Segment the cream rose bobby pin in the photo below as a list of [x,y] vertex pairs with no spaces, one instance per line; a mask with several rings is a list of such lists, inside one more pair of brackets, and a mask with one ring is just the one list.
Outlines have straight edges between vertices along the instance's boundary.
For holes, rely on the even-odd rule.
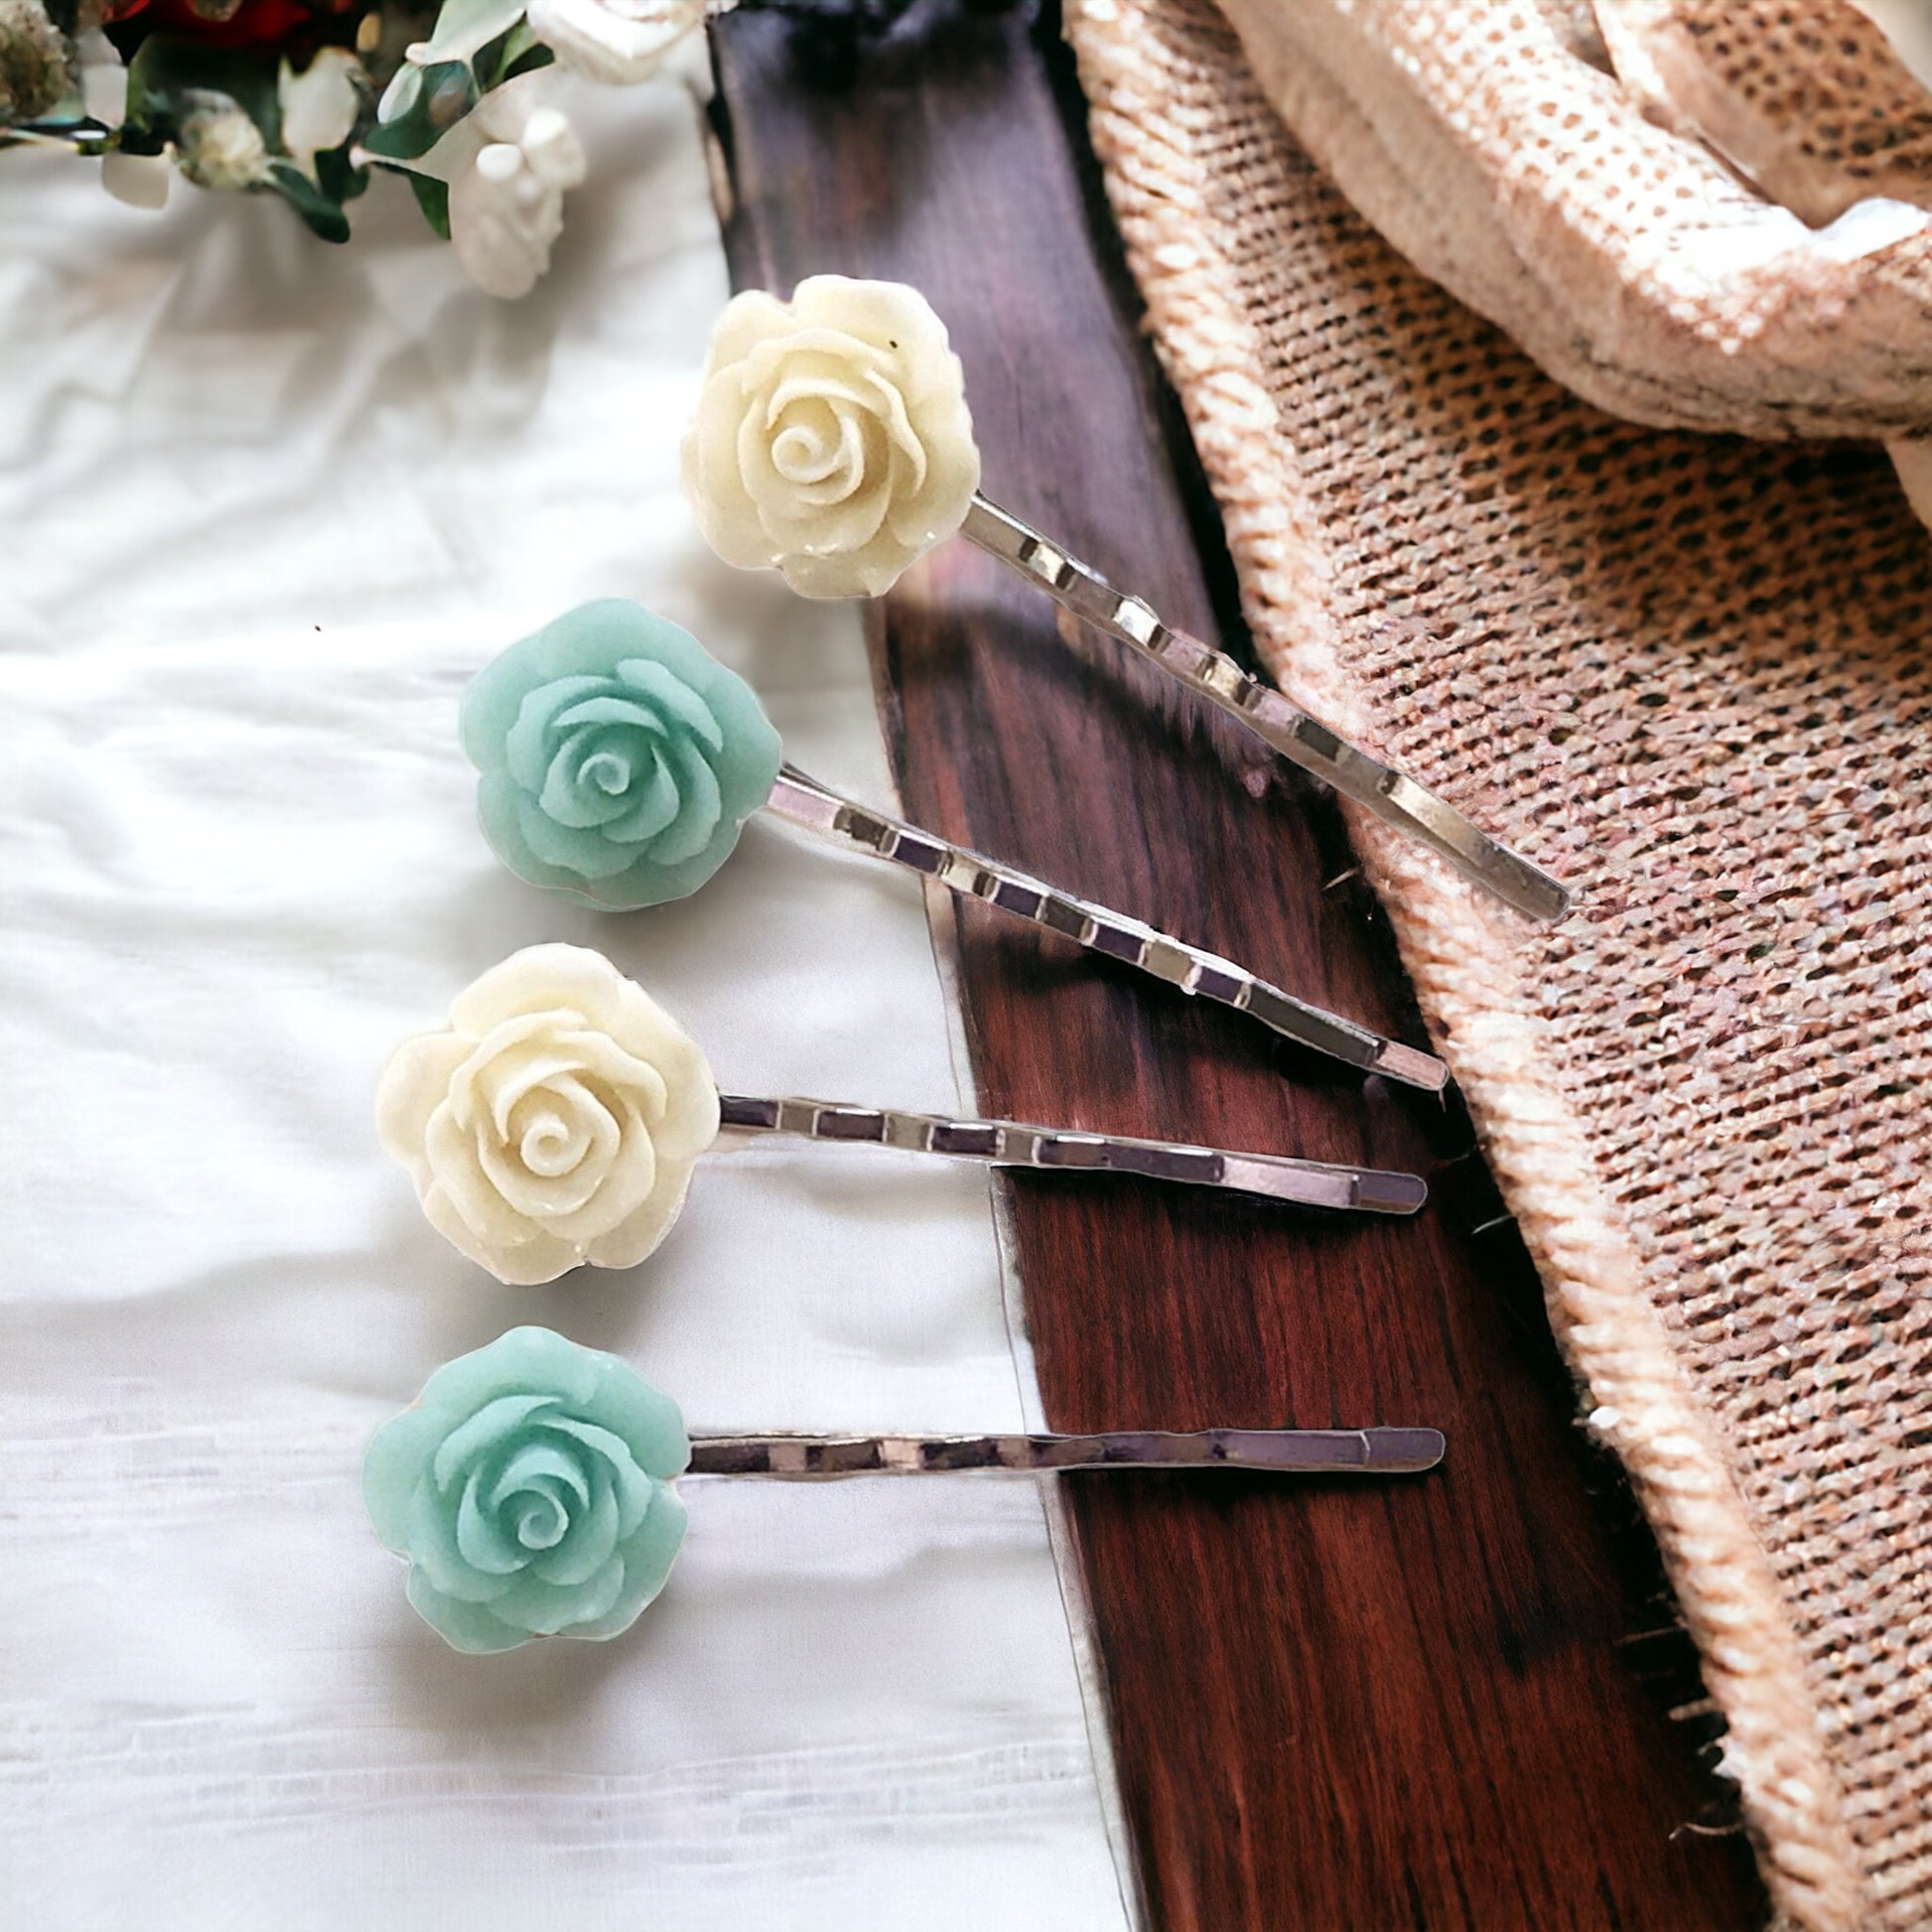
[[844,797],[783,762],[779,738],[750,687],[685,631],[629,602],[609,599],[573,610],[499,655],[470,685],[462,704],[462,744],[480,773],[479,810],[490,847],[519,878],[615,909],[633,909],[684,897],[706,883],[731,855],[746,817],[760,807],[849,851],[897,865],[1139,969],[1180,991],[1244,1011],[1279,1035],[1354,1066],[1431,1092],[1449,1077],[1441,1060],[1288,994],[1242,967]]
[[1446,1442],[1434,1428],[1253,1430],[922,1438],[902,1436],[688,1436],[678,1407],[623,1360],[531,1325],[438,1368],[411,1407],[384,1425],[368,1445],[362,1473],[366,1507],[381,1542],[410,1565],[405,1591],[412,1606],[453,1648],[476,1655],[507,1651],[541,1636],[603,1641],[623,1633],[664,1587],[686,1532],[686,1506],[674,1485],[680,1476],[759,1476],[800,1479],[995,1470],[1044,1472],[1129,1466],[1323,1475],[1395,1475],[1424,1472],[1441,1462]]
[[877,1107],[720,1094],[700,1047],[649,995],[596,951],[555,943],[526,948],[488,970],[455,1000],[448,1027],[407,1039],[393,1054],[378,1085],[377,1124],[383,1147],[408,1170],[428,1219],[454,1246],[505,1283],[537,1286],[582,1265],[624,1269],[642,1261],[661,1243],[682,1207],[695,1163],[728,1130],[737,1138],[768,1134],[877,1145],[997,1166],[1136,1174],[1329,1209],[1410,1215],[1427,1198],[1425,1183],[1411,1174],[1006,1122],[965,1121]]
[[731,300],[714,331],[698,408],[682,448],[685,491],[707,539],[725,561],[741,568],[777,567],[795,590],[810,597],[882,596],[907,567],[940,541],[959,533],[1013,568],[1074,615],[1125,644],[1226,713],[1267,746],[1437,853],[1471,881],[1532,919],[1557,920],[1569,909],[1567,889],[1419,784],[1349,743],[1202,641],[1168,625],[1141,599],[1118,592],[1095,570],[979,492],[980,467],[960,364],[941,322],[918,291],[902,285],[823,275],[800,282],[789,304],[753,290]]

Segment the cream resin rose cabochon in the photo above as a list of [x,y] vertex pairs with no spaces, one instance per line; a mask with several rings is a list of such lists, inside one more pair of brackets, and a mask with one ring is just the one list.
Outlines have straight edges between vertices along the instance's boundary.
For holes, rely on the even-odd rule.
[[1473,824],[1455,805],[1347,740],[1208,644],[1165,622],[1147,601],[1122,591],[1060,544],[979,492],[980,466],[959,363],[940,320],[920,292],[901,283],[821,276],[802,281],[789,305],[755,290],[732,300],[715,328],[698,409],[682,448],[685,494],[706,537],[723,560],[743,569],[776,567],[796,591],[814,597],[881,596],[929,548],[959,534],[1056,600],[1073,618],[1106,633],[1223,712],[1267,747],[1427,846],[1478,885],[1534,920],[1560,920],[1570,905],[1562,883]]
[[379,1084],[376,1121],[383,1146],[408,1170],[428,1219],[461,1251],[507,1283],[535,1286],[583,1265],[630,1267],[652,1253],[679,1212],[696,1159],[717,1138],[720,1104],[709,1066],[695,1042],[639,988],[595,951],[552,943],[523,950],[485,973],[453,1002],[448,1029],[413,1037],[396,1050]]
[[788,305],[756,290],[735,297],[715,330],[698,408],[682,449],[687,494],[708,540],[721,557],[740,568],[777,567],[795,591],[814,597],[882,594],[912,561],[960,527],[980,483],[980,467],[959,360],[930,305],[910,288],[828,275],[801,281]]

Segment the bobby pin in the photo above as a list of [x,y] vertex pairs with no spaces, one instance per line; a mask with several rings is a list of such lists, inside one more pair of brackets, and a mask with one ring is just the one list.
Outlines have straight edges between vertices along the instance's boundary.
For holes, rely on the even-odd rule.
[[786,764],[765,803],[774,815],[854,849],[935,879],[958,895],[969,896],[1064,935],[1083,947],[1125,962],[1187,993],[1246,1012],[1281,1035],[1354,1066],[1429,1091],[1442,1091],[1449,1071],[1441,1060],[1287,994],[1232,962],[1165,935],[1143,923],[1057,891],[1036,879],[845,798]]
[[761,1475],[790,1480],[820,1480],[867,1474],[909,1474],[997,1470],[1041,1473],[1123,1466],[1164,1469],[1224,1468],[1302,1474],[1391,1474],[1424,1472],[1442,1460],[1446,1439],[1434,1429],[1376,1427],[1358,1430],[1238,1430],[926,1437],[770,1435],[694,1438],[687,1475]]
[[1398,830],[1428,846],[1466,877],[1533,920],[1556,922],[1567,914],[1571,896],[1558,881],[1486,834],[1454,808],[1391,766],[1353,746],[1201,640],[1166,625],[1142,600],[1115,591],[1097,571],[1054,545],[1016,516],[975,492],[961,529],[967,539],[1026,575],[1072,613],[1122,642],[1209,701],[1277,752]]
[[371,1521],[382,1543],[410,1564],[405,1594],[420,1616],[457,1650],[478,1654],[505,1651],[543,1635],[605,1641],[626,1630],[666,1584],[682,1542],[687,1512],[675,1485],[680,1476],[766,1476],[801,1479],[996,1470],[1038,1473],[1123,1467],[1243,1470],[1282,1475],[1397,1475],[1425,1472],[1441,1462],[1446,1439],[1435,1429],[1252,1430],[921,1438],[901,1436],[688,1436],[677,1405],[617,1355],[582,1347],[545,1328],[526,1325],[445,1365],[431,1376],[414,1405],[380,1428],[365,1451],[362,1486]]
[[699,406],[683,449],[685,490],[707,538],[723,559],[742,568],[777,567],[795,589],[810,597],[881,595],[925,551],[957,532],[1009,565],[1077,617],[1105,631],[1212,703],[1276,752],[1437,853],[1463,875],[1532,919],[1553,921],[1566,915],[1570,895],[1560,883],[1486,834],[1450,805],[1305,713],[1209,645],[1163,622],[1148,603],[1116,591],[1101,574],[979,492],[980,467],[960,366],[942,324],[918,292],[903,285],[825,276],[806,279],[787,305],[760,291],[743,292],[728,305],[714,332]]
[[377,1125],[384,1147],[409,1171],[428,1220],[456,1247],[504,1282],[531,1285],[551,1281],[579,1265],[630,1268],[657,1248],[681,1209],[694,1165],[725,1130],[877,1145],[999,1166],[1139,1175],[1329,1209],[1410,1215],[1424,1203],[1427,1186],[1412,1174],[1007,1122],[968,1121],[808,1100],[720,1095],[701,1049],[651,998],[598,952],[551,943],[522,950],[488,971],[454,1000],[449,1027],[408,1039],[392,1055],[377,1091]]
[[474,680],[462,703],[463,746],[480,772],[480,811],[487,840],[520,878],[615,909],[631,909],[688,896],[709,880],[735,849],[742,823],[758,807],[852,852],[899,866],[1139,969],[1182,992],[1247,1012],[1278,1035],[1364,1070],[1433,1092],[1449,1078],[1442,1061],[1291,995],[1232,962],[836,793],[782,760],[780,742],[752,689],[685,631],[631,603],[610,599],[575,609],[501,654]]
[[1119,1173],[1225,1189],[1303,1205],[1405,1215],[1415,1213],[1426,1200],[1427,1188],[1419,1176],[1313,1163],[1287,1157],[1229,1153],[1196,1146],[992,1121],[963,1121],[897,1110],[880,1110],[801,1098],[768,1099],[720,1094],[720,1129],[756,1134],[768,1133],[849,1144],[873,1144],[1001,1167]]

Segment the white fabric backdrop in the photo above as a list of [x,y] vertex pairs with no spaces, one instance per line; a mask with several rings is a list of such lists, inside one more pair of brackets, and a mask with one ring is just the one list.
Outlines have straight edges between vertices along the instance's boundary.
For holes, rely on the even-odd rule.
[[481,842],[453,724],[460,685],[494,650],[583,596],[627,593],[683,621],[755,682],[805,767],[884,802],[886,783],[855,616],[723,571],[697,541],[675,483],[675,441],[726,281],[690,100],[671,87],[578,100],[594,163],[549,282],[514,308],[473,295],[399,193],[375,197],[348,252],[310,242],[280,206],[178,192],[160,218],[109,203],[85,163],[0,156],[0,1166],[6,1245],[0,1315],[0,1920],[46,1932],[492,1932],[492,1928],[1110,1932],[1124,1922],[1039,1498],[1027,1482],[962,1479],[800,1487],[691,1482],[691,1536],[667,1593],[625,1640],[460,1659],[414,1620],[358,1504],[359,1447],[440,1362],[526,1318],[627,1353],[682,1401],[691,1427],[1018,1427],[1023,1421],[983,1177],[881,1152],[769,1147],[705,1162],[684,1222],[643,1270],[501,1290],[433,1236],[370,1131],[371,1085],[387,1049],[501,954],[545,937],[602,945],[692,1027],[728,1087],[954,1107],[945,1016],[916,889],[760,824],[699,899],[621,920],[573,909],[500,872]]

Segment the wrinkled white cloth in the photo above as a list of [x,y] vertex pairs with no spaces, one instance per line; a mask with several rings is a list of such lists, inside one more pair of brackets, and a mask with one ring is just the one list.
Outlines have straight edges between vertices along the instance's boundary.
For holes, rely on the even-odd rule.
[[159,217],[111,202],[85,163],[0,155],[0,1922],[48,1932],[1111,1932],[1125,1921],[1037,1491],[1011,1478],[688,1483],[691,1533],[666,1594],[623,1640],[459,1658],[414,1618],[358,1500],[361,1445],[440,1362],[527,1319],[627,1354],[681,1401],[692,1429],[1022,1427],[983,1176],[905,1156],[775,1143],[702,1162],[684,1221],[640,1270],[504,1290],[436,1237],[372,1133],[371,1090],[386,1052],[494,959],[542,938],[600,945],[682,1018],[730,1089],[956,1107],[945,1011],[915,888],[756,819],[731,865],[694,900],[623,918],[574,908],[511,879],[483,846],[454,726],[460,686],[491,653],[579,598],[629,594],[687,624],[756,683],[805,768],[887,802],[858,620],[712,561],[681,502],[675,453],[726,278],[690,99],[669,86],[577,103],[593,163],[549,279],[513,308],[472,292],[395,184],[378,189],[346,253],[309,240],[281,206],[183,190]]

